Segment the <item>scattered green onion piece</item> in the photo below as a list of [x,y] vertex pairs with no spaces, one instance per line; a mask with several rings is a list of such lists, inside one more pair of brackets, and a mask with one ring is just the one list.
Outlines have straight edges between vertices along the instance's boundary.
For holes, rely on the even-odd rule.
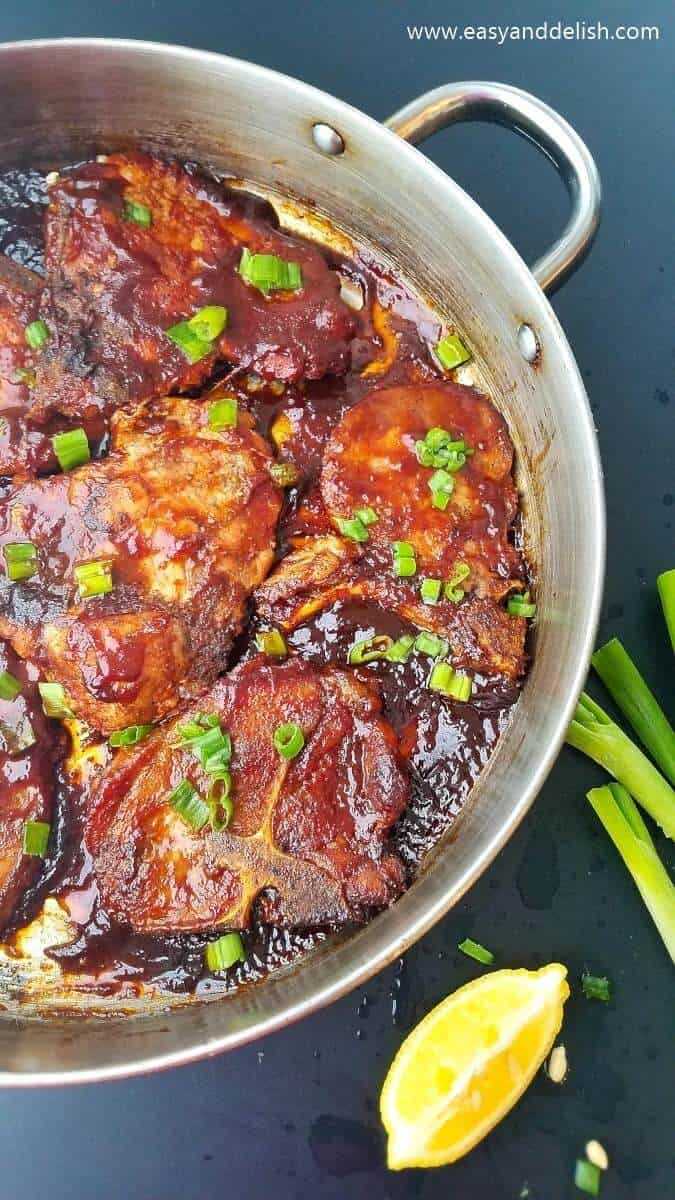
[[631,795],[652,817],[670,838],[675,838],[675,791],[645,755],[587,693],[582,693],[566,736],[568,743],[588,756],[604,768],[629,791]]
[[209,822],[213,831],[218,833],[227,828],[233,816],[234,806],[230,795],[231,781],[229,774],[223,773],[215,778],[210,786],[207,798],[207,802],[210,812]]
[[151,724],[133,725],[113,732],[109,737],[109,745],[114,748],[132,746],[143,740],[155,727]]
[[458,944],[458,949],[467,956],[485,965],[491,965],[494,960],[494,954],[479,943],[470,938],[465,938],[462,942]]
[[210,429],[214,431],[220,431],[226,428],[236,427],[238,416],[238,399],[233,396],[226,396],[210,404],[208,410],[208,424]]
[[433,427],[425,433],[424,444],[433,452],[445,447],[451,440],[451,436],[448,431],[440,427]]
[[444,594],[447,599],[456,604],[463,599],[465,595],[465,590],[460,585],[469,577],[471,570],[467,563],[457,562],[454,567],[452,578],[444,585]]
[[29,820],[24,823],[23,838],[23,854],[44,859],[46,855],[51,827],[49,823],[39,821]]
[[278,630],[267,630],[257,632],[255,636],[256,644],[259,650],[267,656],[271,658],[281,659],[287,657],[287,646],[285,640],[282,635]]
[[301,751],[305,742],[303,732],[298,724],[291,722],[277,727],[273,736],[273,744],[278,753],[285,759],[294,759]]
[[675,731],[633,661],[617,638],[613,638],[595,652],[592,657],[592,664],[616,703],[630,723],[640,739],[671,783],[675,785]]
[[427,445],[425,441],[418,440],[415,445],[415,450],[418,461],[422,466],[430,467],[444,464],[436,462],[436,456],[433,450]]
[[18,383],[22,383],[29,387],[35,387],[36,375],[34,368],[17,367],[15,371],[14,382]]
[[187,743],[192,754],[204,769],[211,773],[221,770],[221,766],[230,762],[232,754],[231,738],[228,734],[224,734],[218,725],[207,729],[198,737],[193,738]]
[[583,993],[586,999],[594,999],[606,1002],[610,1001],[610,980],[606,977],[595,976],[585,971],[581,977],[581,981]]
[[38,689],[42,702],[43,710],[46,716],[56,719],[73,719],[75,715],[68,702],[64,688],[61,684],[54,682],[39,682]]
[[392,557],[392,566],[393,574],[397,577],[403,578],[412,576],[416,573],[417,567],[414,548],[411,543],[404,541],[395,541],[391,543]]
[[90,461],[91,455],[87,436],[83,428],[79,428],[54,435],[51,440],[58,461],[62,471],[66,472]]
[[168,797],[168,803],[181,819],[196,831],[200,831],[209,821],[210,813],[209,806],[198,793],[194,787],[188,780],[184,778]]
[[415,639],[413,635],[406,634],[395,640],[386,653],[385,657],[387,661],[396,662],[406,662],[410,656],[415,643]]
[[434,507],[444,510],[447,506],[455,486],[453,476],[443,468],[439,468],[433,474],[428,481],[428,486],[432,494],[432,503]]
[[296,465],[290,462],[285,462],[281,463],[275,463],[270,466],[269,473],[276,484],[281,487],[291,487],[296,485],[299,481],[300,473]]
[[657,586],[673,650],[675,653],[675,568],[660,574],[657,578]]
[[468,701],[472,693],[472,679],[470,675],[456,672],[448,662],[437,662],[432,669],[428,682],[429,689],[439,693],[450,699],[462,702]]
[[616,782],[588,791],[587,798],[616,847],[632,877],[674,963],[675,959],[675,887],[658,855],[649,832],[631,796],[624,787]]
[[7,577],[14,582],[30,578],[39,572],[39,568],[37,547],[30,541],[8,543],[2,548],[6,564]]
[[221,334],[226,327],[228,318],[228,310],[224,306],[216,305],[208,305],[197,311],[187,322],[187,326],[200,341],[207,342],[214,342]]
[[50,332],[48,327],[44,320],[38,319],[26,325],[24,333],[26,342],[32,350],[38,350],[49,340]]
[[429,605],[436,605],[440,600],[442,588],[442,583],[441,579],[427,578],[422,581],[420,588],[420,595],[423,603]]
[[441,364],[446,370],[450,370],[462,365],[470,360],[472,356],[457,335],[446,335],[436,344],[435,351],[437,356]]
[[297,290],[303,286],[302,271],[298,263],[286,261],[273,254],[251,253],[248,248],[244,248],[239,267],[239,273],[244,279],[265,294],[270,291],[277,290]]
[[207,944],[205,951],[206,966],[210,972],[215,973],[226,970],[236,963],[245,959],[245,952],[242,940],[238,933],[228,933]]
[[429,632],[424,631],[417,635],[415,639],[414,646],[417,651],[433,658],[440,658],[445,656],[449,651],[449,644],[447,640]]
[[576,1161],[574,1181],[577,1189],[593,1196],[599,1196],[600,1178],[600,1169],[594,1164],[585,1159],[580,1159]]
[[349,652],[348,661],[349,665],[360,665],[385,659],[393,644],[393,639],[387,635],[376,635],[356,643]]
[[339,530],[345,537],[358,542],[366,542],[368,539],[368,532],[367,528],[359,517],[347,518],[343,518],[337,517],[336,522]]
[[12,701],[21,693],[21,682],[13,675],[7,671],[2,671],[0,674],[0,700],[7,701]]
[[136,224],[142,227],[149,228],[152,224],[152,214],[151,209],[142,203],[131,200],[125,200],[122,213],[123,219],[130,223]]
[[448,431],[437,427],[428,431],[423,441],[418,441],[415,446],[416,455],[422,466],[430,467],[445,468],[450,471],[457,472],[465,465],[467,456],[473,454],[473,450],[467,447],[463,439],[453,439]]
[[510,596],[506,606],[508,614],[513,616],[525,618],[533,618],[536,614],[536,604],[530,601],[530,591],[523,593]]
[[368,527],[378,521],[378,515],[372,507],[367,506],[355,509],[354,516],[362,522],[364,526]]
[[214,347],[212,342],[199,338],[187,321],[182,321],[165,330],[165,334],[182,352],[192,363],[196,363],[211,353]]
[[113,589],[113,584],[110,561],[103,560],[81,564],[75,567],[74,571],[77,581],[80,599],[90,598],[101,595],[109,594]]

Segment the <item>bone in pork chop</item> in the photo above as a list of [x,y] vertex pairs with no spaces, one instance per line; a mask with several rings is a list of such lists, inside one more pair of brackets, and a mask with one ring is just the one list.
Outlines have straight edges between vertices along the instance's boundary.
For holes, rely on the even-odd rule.
[[[117,922],[143,932],[198,931],[217,927],[244,928],[250,923],[252,905],[261,892],[267,892],[270,913],[279,924],[313,926],[362,918],[369,908],[389,903],[401,892],[405,878],[400,858],[385,845],[388,833],[407,803],[408,783],[399,760],[395,735],[380,715],[378,694],[345,673],[334,669],[318,670],[299,658],[273,667],[258,656],[220,680],[199,703],[200,712],[217,721],[232,739],[232,818],[225,831],[192,827],[168,802],[173,790],[186,780],[204,797],[213,781],[187,745],[180,745],[180,729],[196,717],[191,712],[163,726],[134,749],[121,751],[94,787],[85,837],[93,855],[102,906]],[[272,744],[276,728],[291,722],[303,731],[304,747],[293,759],[284,758]]]
[[[215,431],[208,426],[208,405],[172,397],[130,416],[117,414],[113,423],[113,450],[106,459],[39,480],[18,479],[0,502],[0,544],[28,542],[35,546],[36,574],[12,583],[0,558],[0,630],[23,656],[36,656],[49,679],[63,684],[77,716],[104,734],[133,723],[150,723],[211,682],[225,668],[228,651],[243,622],[247,594],[264,578],[272,562],[281,493],[269,476],[270,454],[263,440],[251,430],[248,415],[240,413],[237,427]],[[112,591],[84,599],[76,568],[96,562],[111,576]]]
[[[346,369],[355,320],[340,296],[340,282],[317,249],[280,231],[273,209],[267,203],[190,173],[183,167],[141,154],[114,154],[101,162],[87,163],[68,172],[50,187],[46,223],[46,287],[41,314],[51,335],[39,354],[32,415],[38,421],[57,411],[79,422],[130,403],[201,385],[221,359],[273,379],[316,378]],[[166,331],[210,305],[227,309],[226,327],[196,360],[166,335]],[[301,284],[293,289],[261,291],[243,278],[239,270],[244,249],[299,264]]]
[[[472,389],[451,382],[385,389],[371,393],[345,414],[325,447],[319,486],[324,535],[290,539],[293,549],[255,594],[259,615],[289,631],[337,601],[366,599],[450,640],[453,665],[517,678],[525,668],[525,620],[508,615],[500,603],[509,591],[521,589],[526,576],[523,561],[509,534],[517,509],[517,494],[512,477],[513,450],[504,420],[487,398]],[[435,468],[419,462],[419,446],[431,429],[444,431],[471,450],[461,468],[452,473],[452,491],[443,508],[436,507],[430,484]],[[419,588],[425,578],[449,583],[459,563],[469,571],[461,583],[462,597],[453,601],[442,593],[435,603],[424,603]],[[339,537],[335,532],[360,509],[369,509],[376,518],[366,528],[367,540],[360,542]],[[394,575],[392,545],[407,542],[415,562],[414,576]],[[316,511],[312,512],[312,528],[317,529]]]

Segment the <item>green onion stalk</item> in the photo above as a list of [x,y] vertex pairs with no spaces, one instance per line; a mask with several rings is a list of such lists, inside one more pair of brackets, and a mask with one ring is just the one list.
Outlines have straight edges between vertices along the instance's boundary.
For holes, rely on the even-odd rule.
[[658,575],[657,586],[673,650],[675,653],[675,568]]
[[671,783],[675,785],[675,733],[666,716],[632,660],[618,639],[613,638],[592,655],[592,664],[615,701],[630,723],[649,752]]
[[632,798],[626,789],[617,782],[590,790],[587,797],[626,865],[661,936],[671,958],[675,964],[675,889],[657,853],[647,828]]
[[566,736],[567,743],[591,758],[628,789],[630,793],[659,825],[667,836],[675,839],[675,791],[644,754],[588,694],[582,693]]

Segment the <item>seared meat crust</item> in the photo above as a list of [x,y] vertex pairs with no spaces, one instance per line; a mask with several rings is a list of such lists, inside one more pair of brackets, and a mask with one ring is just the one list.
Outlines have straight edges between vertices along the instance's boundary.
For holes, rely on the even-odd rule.
[[[217,360],[224,359],[269,378],[291,380],[345,370],[355,321],[341,299],[339,281],[317,249],[280,232],[271,206],[188,172],[183,167],[141,154],[113,154],[104,162],[87,163],[67,173],[50,188],[46,225],[47,284],[42,312],[52,334],[37,362],[37,381],[31,413],[35,420],[44,420],[55,411],[80,423],[126,404],[199,386],[211,373]],[[228,324],[212,352],[193,364],[164,332],[206,305],[224,305],[228,311]],[[301,264],[303,285],[299,291],[263,294],[240,277],[238,269],[244,247]],[[152,213],[149,227],[126,219],[126,201],[144,205]]]
[[[219,681],[209,695],[200,700],[199,710],[217,716],[232,738],[233,818],[225,832],[195,831],[167,804],[167,797],[184,778],[205,795],[211,781],[188,750],[176,746],[178,726],[191,715],[173,720],[134,749],[120,752],[94,788],[85,838],[94,856],[101,901],[108,914],[120,923],[144,932],[197,931],[218,927],[245,928],[250,922],[252,905],[261,892],[273,893],[270,908],[279,924],[312,926],[362,917],[369,907],[386,905],[400,893],[404,880],[401,859],[386,847],[387,834],[407,803],[407,780],[400,763],[392,729],[380,718],[378,696],[346,673],[332,669],[320,671],[297,657],[274,667],[258,656]],[[306,745],[297,757],[289,761],[278,754],[271,741],[278,725],[295,721],[303,730]]]
[[[0,503],[0,545],[29,539],[38,547],[39,574],[16,584],[0,574],[0,630],[23,656],[36,656],[48,677],[63,684],[78,717],[103,733],[160,718],[201,687],[209,685],[224,668],[232,641],[241,628],[247,594],[263,579],[271,566],[281,495],[269,476],[270,452],[242,414],[237,428],[214,432],[207,425],[207,405],[177,397],[160,401],[133,416],[115,416],[112,452],[106,459],[39,480],[18,479]],[[76,564],[109,562],[114,586],[110,595],[79,600]]]

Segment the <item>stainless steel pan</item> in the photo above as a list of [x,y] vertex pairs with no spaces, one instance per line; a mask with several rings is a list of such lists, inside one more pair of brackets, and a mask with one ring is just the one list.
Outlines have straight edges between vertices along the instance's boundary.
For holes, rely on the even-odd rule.
[[[476,353],[476,380],[505,412],[516,444],[531,555],[538,566],[538,616],[534,662],[512,721],[456,826],[434,851],[410,892],[358,934],[333,942],[287,973],[213,1003],[149,1004],[133,1016],[88,1014],[75,994],[45,991],[30,964],[4,964],[0,977],[4,1011],[0,1020],[0,1084],[44,1084],[108,1078],[174,1065],[241,1044],[311,1012],[364,981],[407,948],[450,908],[493,859],[528,810],[557,754],[589,661],[601,597],[604,563],[604,507],[600,465],[587,398],[571,350],[544,294],[562,282],[586,252],[598,224],[600,188],[593,160],[573,130],[547,106],[513,87],[475,82],[446,86],[419,98],[382,125],[332,97],[261,67],[208,53],[141,42],[68,40],[9,44],[0,47],[0,165],[29,161],[50,165],[133,144],[190,158],[252,184],[276,203],[284,222],[316,237],[349,236],[376,249],[413,288],[460,328]],[[568,185],[572,215],[560,240],[530,271],[485,213],[456,184],[411,146],[442,125],[473,119],[497,120],[530,138],[551,158]]]

